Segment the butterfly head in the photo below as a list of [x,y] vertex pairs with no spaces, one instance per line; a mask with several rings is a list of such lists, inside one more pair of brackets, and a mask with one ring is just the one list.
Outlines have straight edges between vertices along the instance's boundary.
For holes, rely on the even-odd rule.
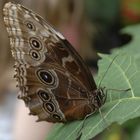
[[91,104],[97,109],[98,109],[105,103],[107,95],[106,94],[104,90],[104,88],[98,88],[97,90],[93,91],[91,91],[95,93],[91,95],[93,95],[91,98]]

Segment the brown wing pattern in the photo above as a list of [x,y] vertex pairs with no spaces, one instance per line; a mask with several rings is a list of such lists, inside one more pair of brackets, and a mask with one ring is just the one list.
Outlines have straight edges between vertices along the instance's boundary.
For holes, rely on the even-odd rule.
[[[21,92],[19,97],[25,100],[27,106],[30,108],[31,114],[35,115],[37,114],[40,120],[45,120],[53,122],[64,122],[69,120],[82,119],[86,114],[91,112],[92,110],[89,105],[89,101],[87,100],[89,92],[97,88],[91,74],[87,67],[79,55],[70,44],[60,33],[56,31],[45,21],[38,15],[29,10],[22,6],[10,3],[7,3],[3,10],[4,15],[4,19],[10,39],[12,53],[16,61],[15,67],[16,71],[16,78]],[[75,115],[73,116],[73,112]]]

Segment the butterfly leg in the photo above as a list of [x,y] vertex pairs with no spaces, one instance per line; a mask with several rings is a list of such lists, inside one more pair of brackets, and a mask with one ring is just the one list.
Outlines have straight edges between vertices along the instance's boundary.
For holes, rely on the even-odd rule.
[[86,115],[84,119],[80,128],[77,133],[77,137],[76,140],[80,140],[80,139],[82,135],[82,129],[83,129],[87,118],[94,114],[95,112],[95,111],[91,113]]

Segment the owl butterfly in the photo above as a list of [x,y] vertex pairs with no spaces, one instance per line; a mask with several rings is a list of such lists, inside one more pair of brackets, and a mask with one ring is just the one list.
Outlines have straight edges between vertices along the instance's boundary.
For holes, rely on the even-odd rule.
[[55,30],[43,19],[41,17],[30,10],[18,4],[14,4],[10,2],[5,4],[3,11],[4,15],[4,20],[10,39],[12,54],[15,59],[15,69],[16,73],[15,77],[18,83],[17,87],[18,86],[20,90],[19,98],[24,100],[27,107],[29,107],[31,115],[38,115],[38,121],[59,122],[66,122],[83,119],[88,115],[98,110],[105,102],[106,96],[104,93],[102,88],[97,88],[91,73],[80,56],[74,49],[71,45],[60,33]]

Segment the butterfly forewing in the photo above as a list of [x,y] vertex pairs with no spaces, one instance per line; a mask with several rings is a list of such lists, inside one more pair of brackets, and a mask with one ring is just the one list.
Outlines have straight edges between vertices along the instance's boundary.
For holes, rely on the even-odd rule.
[[88,113],[92,112],[95,108],[89,104],[89,94],[91,94],[91,91],[96,90],[96,86],[91,74],[89,70],[82,59],[67,40],[44,20],[41,17],[30,10],[18,4],[18,5],[11,3],[6,3],[3,11],[5,24],[10,38],[10,42],[13,55],[16,61],[15,68],[17,72],[15,76],[18,82],[19,87],[21,92],[19,98],[23,98],[26,104],[30,109],[32,115],[38,115],[39,120],[45,120],[53,122],[64,122],[72,120],[84,118]]

